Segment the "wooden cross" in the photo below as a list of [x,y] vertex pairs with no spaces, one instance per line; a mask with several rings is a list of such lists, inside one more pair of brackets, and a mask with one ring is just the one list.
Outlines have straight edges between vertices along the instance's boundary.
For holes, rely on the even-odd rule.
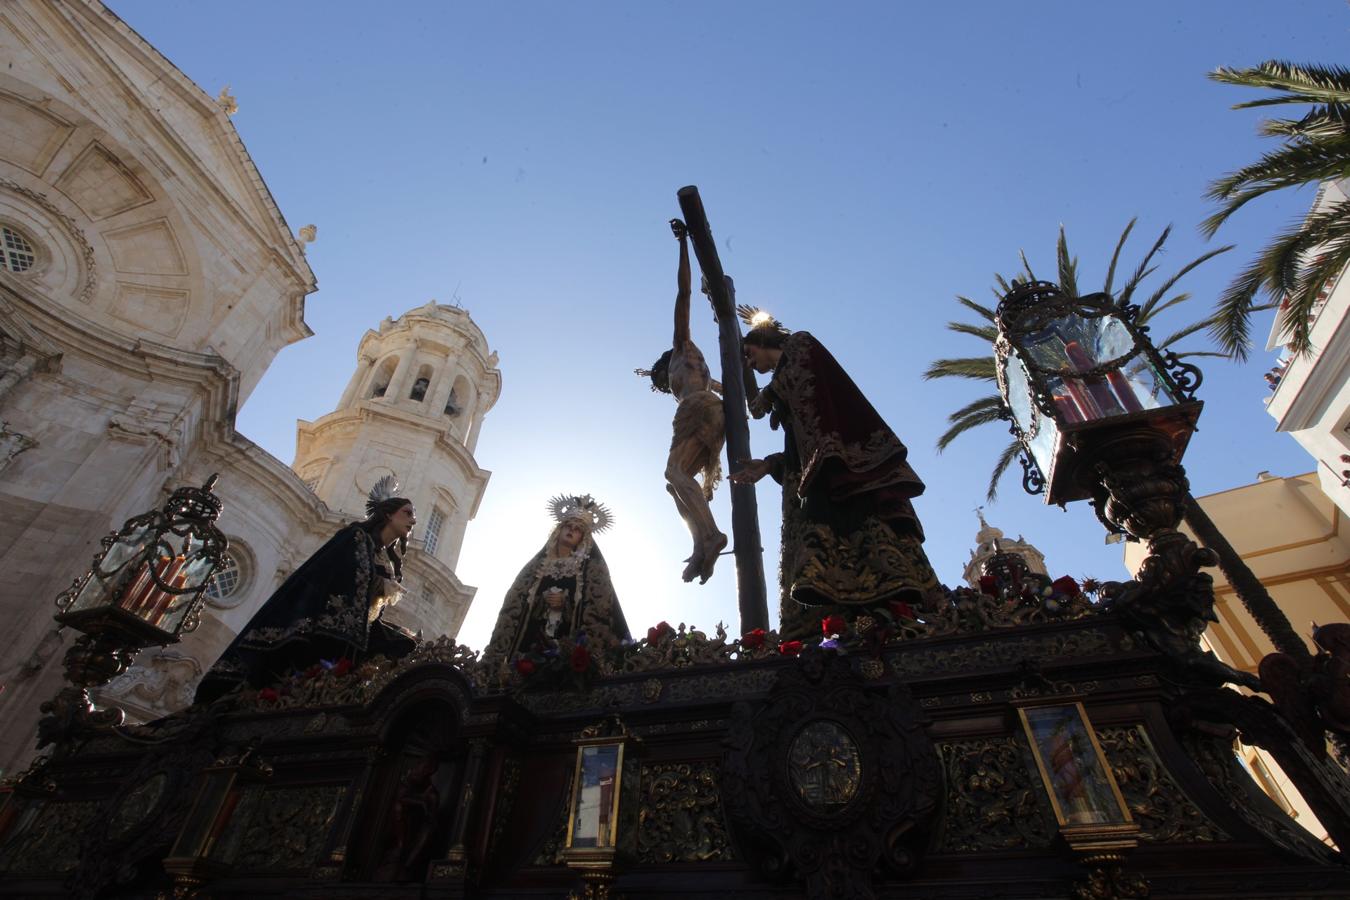
[[[740,325],[735,311],[734,282],[724,274],[699,193],[695,186],[686,186],[677,191],[680,208],[703,275],[718,324],[726,440],[727,473],[739,470],[742,460],[751,458],[746,398],[746,377],[752,391],[758,393],[753,374],[743,362]],[[733,552],[735,556],[741,633],[769,627],[764,569],[754,485],[729,483],[732,511]]]

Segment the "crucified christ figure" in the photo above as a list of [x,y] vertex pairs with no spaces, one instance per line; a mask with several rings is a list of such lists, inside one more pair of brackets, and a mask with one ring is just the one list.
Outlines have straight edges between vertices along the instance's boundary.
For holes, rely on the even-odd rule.
[[[682,576],[686,583],[698,577],[703,584],[711,577],[718,557],[727,544],[727,537],[718,529],[708,503],[721,476],[720,455],[725,439],[724,413],[719,393],[722,385],[712,379],[705,358],[690,336],[691,278],[687,229],[683,222],[674,218],[669,225],[680,244],[673,344],[650,369],[637,371],[651,378],[653,390],[672,394],[679,401],[673,424],[673,436],[665,472],[667,488],[692,535],[693,550]],[[701,474],[702,484],[694,478]]]

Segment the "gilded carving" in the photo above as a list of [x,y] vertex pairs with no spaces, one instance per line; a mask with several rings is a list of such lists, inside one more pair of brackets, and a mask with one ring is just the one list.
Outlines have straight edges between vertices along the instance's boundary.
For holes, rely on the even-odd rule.
[[646,863],[696,862],[734,859],[722,810],[717,784],[718,765],[712,761],[644,766],[641,772],[641,794],[637,848],[639,862]]
[[894,672],[907,677],[955,672],[965,672],[1016,665],[1027,659],[1033,659],[1043,663],[1062,658],[1109,654],[1116,649],[1106,634],[1096,629],[1034,637],[1008,638],[950,648],[906,647],[903,652],[890,657],[889,662]]
[[[338,806],[347,786],[330,784],[297,788],[281,788],[256,792],[256,801],[238,826],[240,837],[237,851],[233,855],[234,866],[241,872],[270,872],[307,870],[317,863],[332,826]],[[236,824],[232,822],[221,842],[226,843]]]
[[94,801],[77,801],[58,803],[45,803],[36,812],[27,827],[23,827],[0,848],[0,871],[10,875],[39,875],[51,873],[70,873],[77,867],[80,859],[80,843],[84,832],[97,816],[100,804]]
[[1147,842],[1172,843],[1208,842],[1227,840],[1228,836],[1205,816],[1167,771],[1158,757],[1143,725],[1097,729],[1098,739],[1114,773],[1117,783],[1133,817],[1141,825],[1140,839]]
[[947,787],[946,815],[940,849],[946,852],[1045,848],[1050,846],[1056,833],[1055,822],[1039,782],[1035,777],[1021,741],[1013,735],[995,738],[949,742],[938,745]]
[[1269,802],[1242,767],[1229,741],[1197,734],[1187,734],[1182,738],[1186,750],[1227,805],[1249,825],[1283,848],[1300,856],[1324,863],[1329,862],[1332,857],[1331,851],[1283,814],[1265,815],[1259,809]]

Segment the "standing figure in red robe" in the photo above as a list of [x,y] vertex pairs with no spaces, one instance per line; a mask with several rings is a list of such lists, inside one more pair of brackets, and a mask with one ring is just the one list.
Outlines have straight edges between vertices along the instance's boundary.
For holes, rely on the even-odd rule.
[[769,414],[771,427],[785,429],[785,451],[745,462],[729,479],[738,483],[755,483],[767,473],[784,487],[780,577],[782,596],[780,632],[787,639],[818,632],[820,618],[835,613],[858,615],[896,601],[928,607],[942,590],[922,547],[923,531],[911,502],[925,487],[907,461],[907,450],[827,349],[808,332],[789,332],[765,313],[747,316],[752,327],[742,340],[746,364],[761,374],[773,373],[769,384],[750,400],[750,411],[757,419]]

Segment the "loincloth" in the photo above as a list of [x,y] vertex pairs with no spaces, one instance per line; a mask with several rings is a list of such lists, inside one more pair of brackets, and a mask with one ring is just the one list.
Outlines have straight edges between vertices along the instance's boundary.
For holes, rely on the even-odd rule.
[[721,477],[720,455],[725,442],[725,428],[722,398],[710,389],[693,393],[680,399],[673,423],[671,450],[692,440],[703,449],[700,465],[703,492],[710,500]]

